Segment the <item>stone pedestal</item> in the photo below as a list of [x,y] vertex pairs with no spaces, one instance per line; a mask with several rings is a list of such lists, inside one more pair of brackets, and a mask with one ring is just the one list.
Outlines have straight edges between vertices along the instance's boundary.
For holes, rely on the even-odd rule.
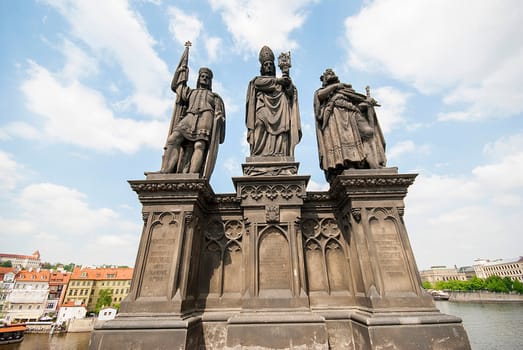
[[132,189],[136,192],[143,206],[142,210],[144,225],[129,295],[122,301],[118,318],[96,326],[92,335],[90,349],[137,349],[156,348],[199,349],[202,337],[201,318],[196,314],[197,274],[201,244],[201,226],[205,219],[207,203],[213,200],[214,194],[207,181],[191,175],[149,173],[145,181],[130,181]]
[[290,157],[253,157],[243,164],[243,176],[233,178],[236,194],[214,194],[207,181],[191,176],[150,173],[144,181],[129,181],[143,205],[144,225],[130,293],[123,303],[116,319],[97,326],[91,338],[91,349],[133,348],[139,349],[351,349],[471,349],[460,318],[442,314],[435,308],[432,298],[423,291],[403,220],[404,198],[416,175],[398,173],[396,168],[346,171],[335,178],[327,192],[306,192],[309,176],[298,176],[298,164]]

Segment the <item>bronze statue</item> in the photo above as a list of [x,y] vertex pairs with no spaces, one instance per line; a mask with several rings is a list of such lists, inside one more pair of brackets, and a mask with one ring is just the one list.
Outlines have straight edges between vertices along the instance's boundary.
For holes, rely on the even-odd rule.
[[220,96],[212,91],[212,83],[213,73],[209,68],[203,67],[199,70],[196,90],[189,88],[187,84],[189,70],[188,65],[188,49],[191,43],[188,42],[172,81],[171,88],[177,97],[163,158],[161,172],[170,173],[197,173],[203,178],[210,178],[216,161],[218,145],[223,143],[225,135],[225,110],[223,101]]
[[299,111],[297,97],[297,91],[289,75],[290,61],[290,53],[281,54],[279,58],[282,77],[276,77],[276,72],[274,61],[275,57],[270,47],[264,46],[259,53],[259,59],[261,66],[260,71],[261,75],[256,77],[249,82],[246,105],[246,125],[248,130],[247,139],[250,146],[250,156],[294,156],[294,148],[301,138],[301,131]]
[[336,175],[340,174],[343,170],[352,168],[359,169],[372,169],[384,167],[386,163],[384,138],[375,113],[374,106],[379,106],[371,96],[367,86],[367,95],[358,94],[350,84],[341,83],[332,69],[326,69],[320,79],[323,85],[314,93],[314,109],[320,160],[320,166],[324,171],[327,179],[330,183]]

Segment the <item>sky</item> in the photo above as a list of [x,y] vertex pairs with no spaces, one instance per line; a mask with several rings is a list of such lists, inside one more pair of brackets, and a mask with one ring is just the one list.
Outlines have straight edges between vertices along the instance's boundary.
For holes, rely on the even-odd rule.
[[189,55],[190,77],[189,86],[194,87],[198,68],[205,65],[214,71],[213,89],[226,102],[226,140],[220,147],[211,185],[215,193],[235,193],[231,177],[242,175],[241,166],[248,154],[245,123],[245,99],[248,82],[259,73],[258,53],[263,44],[271,47],[275,54],[290,50],[292,59],[291,77],[298,90],[303,136],[294,153],[301,175],[310,175],[308,191],[323,191],[329,189],[319,166],[313,112],[313,92],[322,85],[319,78],[326,68],[333,68],[341,80],[362,93],[369,84],[372,96],[380,103],[377,113],[387,144],[388,165],[404,173],[419,173],[406,198],[405,222],[418,267],[422,270],[434,265],[472,265],[475,258],[510,258],[523,255],[523,2],[517,0],[437,0],[378,0],[374,1],[266,0],[109,0],[0,1],[0,252],[27,255],[39,250],[43,261],[64,263],[134,265],[142,228],[141,205],[126,180],[144,180],[144,172],[159,170],[175,97],[169,85],[187,40],[192,42]]

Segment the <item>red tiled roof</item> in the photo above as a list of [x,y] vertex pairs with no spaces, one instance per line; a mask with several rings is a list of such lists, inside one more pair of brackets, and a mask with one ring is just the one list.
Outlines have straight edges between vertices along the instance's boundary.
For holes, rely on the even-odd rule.
[[28,271],[30,270],[20,270],[16,275],[15,279],[17,280],[15,281],[21,281],[42,282],[49,282],[50,278],[50,271],[48,270],[39,270],[41,271],[34,270]]
[[40,257],[40,255],[38,251],[37,251],[32,255],[26,255],[10,254],[6,254],[0,253],[0,258],[7,259],[21,259],[38,260]]
[[62,303],[61,307],[85,307],[85,304],[81,304],[77,305],[75,301],[70,301]]
[[85,268],[75,267],[73,271],[70,279],[73,280],[129,280],[132,278],[133,268]]
[[15,268],[11,267],[0,267],[0,279],[3,279],[4,275],[10,272],[15,272]]
[[57,271],[50,273],[50,284],[54,285],[61,284],[67,284],[71,276],[71,273],[69,272],[55,272]]

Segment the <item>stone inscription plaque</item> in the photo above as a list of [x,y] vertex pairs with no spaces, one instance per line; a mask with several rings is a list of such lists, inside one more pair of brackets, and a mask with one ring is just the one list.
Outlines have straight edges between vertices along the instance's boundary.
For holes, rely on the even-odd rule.
[[269,231],[264,233],[259,244],[259,286],[260,290],[265,289],[290,289],[291,278],[290,267],[290,260],[289,245],[283,234],[278,229],[274,228]]
[[152,225],[148,252],[145,261],[145,266],[141,291],[140,295],[148,297],[163,296],[167,296],[168,280],[170,275],[173,262],[174,249],[176,244],[176,239],[178,228],[178,221],[175,220],[174,214],[170,213],[163,213]]
[[385,219],[381,218],[371,220],[370,224],[371,230],[373,234],[375,246],[377,251],[379,264],[381,269],[385,287],[387,291],[410,291],[412,287],[402,246],[399,237],[396,226],[390,219]]

